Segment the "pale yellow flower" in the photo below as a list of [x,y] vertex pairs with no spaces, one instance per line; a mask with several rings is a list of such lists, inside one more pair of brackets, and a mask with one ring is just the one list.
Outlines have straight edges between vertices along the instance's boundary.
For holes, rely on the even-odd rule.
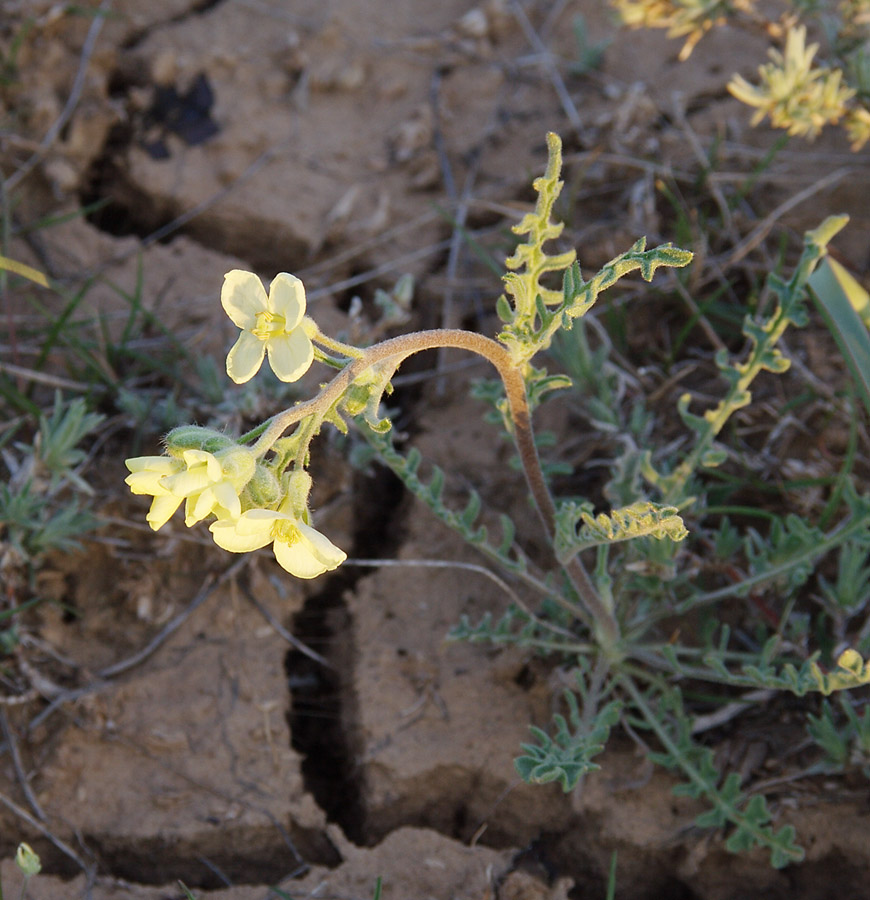
[[[190,527],[213,513],[219,518],[238,518],[241,513],[239,493],[253,472],[255,463],[250,452],[241,448],[234,448],[233,455],[220,458],[204,450],[191,449],[183,451],[182,456],[186,470],[161,479],[161,484],[174,496],[185,501],[185,524]],[[230,465],[240,453],[251,457],[250,466],[245,466],[247,477],[240,478],[237,465]]]
[[242,513],[239,494],[254,472],[255,462],[252,453],[244,447],[233,447],[217,456],[204,450],[189,449],[182,452],[181,459],[167,456],[132,458],[125,463],[132,474],[125,479],[134,494],[152,495],[155,499],[146,519],[154,530],[161,528],[185,501],[185,524],[190,527],[210,515],[220,518],[237,518]]
[[154,531],[158,530],[169,520],[181,504],[183,497],[176,496],[161,483],[163,478],[182,472],[186,468],[183,461],[165,456],[150,456],[126,459],[125,464],[131,474],[124,480],[133,493],[139,495],[148,495],[154,498],[146,520]]
[[280,380],[287,382],[298,380],[310,367],[314,354],[312,342],[304,330],[303,319],[306,308],[305,290],[301,280],[289,273],[279,273],[271,283],[268,297],[262,283],[255,274],[241,270],[233,270],[226,274],[221,294],[221,302],[225,311],[234,324],[241,329],[241,334],[227,357],[227,373],[234,382],[241,384],[250,380],[259,369],[266,353],[273,370]]
[[254,551],[272,543],[275,556],[278,562],[285,570],[299,578],[311,579],[336,568],[346,559],[346,554],[315,529],[297,517],[283,512],[261,509],[245,511],[236,521],[222,520],[211,523],[210,528],[216,544],[226,550],[237,553]]

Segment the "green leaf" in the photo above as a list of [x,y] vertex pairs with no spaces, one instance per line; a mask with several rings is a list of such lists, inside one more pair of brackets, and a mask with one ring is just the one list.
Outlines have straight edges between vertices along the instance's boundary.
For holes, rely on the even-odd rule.
[[870,414],[870,331],[870,295],[843,266],[828,256],[818,267],[810,278],[808,283],[811,293],[851,372],[865,406]]
[[516,769],[525,782],[541,784],[558,781],[565,792],[572,790],[584,775],[600,768],[591,758],[602,752],[610,731],[619,719],[622,704],[618,701],[612,701],[598,711],[588,729],[583,724],[574,693],[566,689],[565,696],[569,706],[572,732],[565,717],[559,714],[554,715],[553,720],[555,726],[553,738],[535,725],[529,728],[537,742],[521,744],[524,754],[514,760]]
[[556,516],[555,550],[558,560],[563,564],[579,552],[595,546],[646,537],[663,540],[682,541],[688,533],[676,508],[647,501],[639,501],[606,514],[591,516],[589,504],[569,501],[559,505]]

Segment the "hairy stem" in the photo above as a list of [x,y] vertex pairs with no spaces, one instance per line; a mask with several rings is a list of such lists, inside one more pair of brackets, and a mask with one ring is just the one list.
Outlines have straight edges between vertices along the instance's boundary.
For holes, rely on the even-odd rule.
[[[555,506],[544,478],[535,444],[524,380],[520,369],[515,366],[509,352],[492,338],[458,329],[435,329],[398,336],[365,349],[360,357],[351,362],[323,388],[317,396],[274,416],[252,448],[256,456],[263,456],[288,427],[308,416],[323,417],[357,378],[366,370],[378,364],[389,362],[396,368],[409,356],[425,350],[444,347],[468,350],[485,358],[495,367],[503,382],[514,428],[514,437],[527,483],[548,538],[553,541],[555,534]],[[604,605],[581,562],[575,558],[563,566],[593,626],[604,646],[614,647],[619,639],[619,628],[613,615]]]

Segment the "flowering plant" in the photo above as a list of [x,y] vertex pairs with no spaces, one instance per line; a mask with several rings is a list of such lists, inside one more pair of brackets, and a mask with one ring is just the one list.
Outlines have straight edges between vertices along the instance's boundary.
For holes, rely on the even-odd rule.
[[[680,554],[689,534],[683,516],[703,517],[704,474],[729,458],[719,438],[733,413],[751,403],[753,380],[763,371],[783,373],[790,363],[777,345],[787,328],[806,323],[805,290],[832,237],[845,225],[846,217],[831,217],[805,236],[803,252],[791,278],[769,277],[773,309],[764,318],[747,315],[743,328],[749,350],[743,361],[732,361],[725,347],[715,360],[727,387],[721,400],[701,416],[690,412],[691,395],[682,396],[677,409],[690,434],[680,461],[637,445],[638,434],[648,443],[650,429],[626,428],[623,451],[603,492],[614,508],[597,514],[591,502],[573,497],[558,502],[539,456],[531,418],[536,407],[573,380],[532,361],[579,332],[565,366],[600,391],[599,416],[609,394],[607,371],[583,361],[582,318],[604,290],[634,271],[650,282],[658,270],[686,267],[693,254],[667,244],[648,250],[642,238],[586,281],[572,251],[550,255],[543,246],[562,232],[550,217],[561,188],[561,142],[550,133],[548,169],[534,183],[538,204],[513,229],[526,239],[506,261],[505,293],[495,304],[502,326],[496,339],[459,329],[420,330],[358,348],[326,336],[305,313],[305,289],[296,277],[282,272],[272,282],[268,295],[256,275],[235,269],[227,275],[221,297],[224,309],[242,332],[227,358],[227,373],[238,384],[252,378],[267,354],[279,379],[298,380],[316,360],[337,372],[314,396],[285,409],[238,437],[200,426],[184,425],[166,435],[166,455],[127,459],[131,491],[154,498],[147,519],[154,530],[163,527],[184,501],[188,527],[207,518],[216,545],[237,554],[272,546],[277,562],[293,576],[312,579],[343,564],[347,555],[311,524],[310,444],[325,424],[345,432],[352,421],[380,458],[438,517],[501,568],[528,594],[528,603],[515,591],[502,621],[460,622],[453,636],[554,652],[572,664],[576,689],[565,691],[567,717],[557,713],[551,733],[536,726],[515,767],[527,782],[559,781],[567,791],[593,770],[613,726],[623,721],[632,735],[645,729],[659,748],[649,758],[682,775],[681,793],[706,798],[710,809],[696,820],[700,826],[732,828],[725,846],[734,851],[766,846],[776,867],[803,858],[791,824],[775,829],[765,797],[743,790],[738,774],[719,775],[712,750],[698,741],[678,683],[689,679],[738,688],[830,693],[870,683],[870,666],[857,651],[844,647],[823,667],[819,652],[798,654],[777,628],[751,653],[731,647],[727,625],[683,642],[667,621],[768,584],[797,591],[826,552],[866,556],[870,500],[843,486],[847,516],[827,534],[792,515],[774,523],[766,540],[752,530],[742,541],[727,520],[702,538],[724,557],[744,554],[747,576],[715,587],[700,583],[692,566],[697,553]],[[502,540],[494,544],[478,519],[482,499],[473,492],[464,511],[453,510],[442,500],[443,473],[436,468],[429,484],[418,475],[420,455],[397,450],[380,405],[400,364],[417,352],[443,347],[464,349],[487,360],[499,379],[476,387],[515,444],[526,483],[551,551],[549,558],[532,562],[516,541],[514,521],[502,514]],[[545,284],[555,271],[562,274],[561,290]]]

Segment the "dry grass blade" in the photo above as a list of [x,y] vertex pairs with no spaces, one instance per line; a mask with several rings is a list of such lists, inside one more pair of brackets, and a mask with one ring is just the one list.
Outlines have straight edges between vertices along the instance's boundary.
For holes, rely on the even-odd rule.
[[43,287],[49,288],[49,284],[45,275],[37,269],[4,256],[0,256],[0,269],[11,272],[27,279]]

